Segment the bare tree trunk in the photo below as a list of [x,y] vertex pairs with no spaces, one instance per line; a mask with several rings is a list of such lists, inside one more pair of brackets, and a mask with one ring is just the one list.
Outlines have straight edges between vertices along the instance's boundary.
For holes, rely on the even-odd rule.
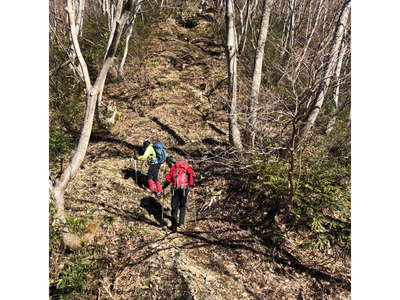
[[342,8],[340,17],[336,27],[335,36],[331,50],[328,64],[325,70],[323,79],[321,83],[314,103],[305,119],[304,123],[301,125],[296,145],[298,145],[306,136],[314,124],[322,105],[333,74],[333,70],[337,62],[338,58],[339,50],[343,37],[345,28],[347,24],[349,16],[350,10],[350,0],[346,0]]
[[83,23],[84,10],[85,4],[85,0],[74,0],[74,24],[75,24],[73,29],[71,26],[71,31],[70,35],[71,45],[68,52],[70,63],[69,65],[73,73],[77,75],[83,81],[85,80],[82,68],[80,64],[76,65],[77,54],[72,42],[72,30],[76,36],[81,35],[81,31]]
[[296,13],[295,8],[296,0],[288,0],[287,15],[285,18],[283,35],[281,44],[282,43],[280,56],[282,61],[280,62],[281,68],[280,74],[276,76],[275,83],[276,86],[286,75],[289,67],[294,45],[295,37],[295,27]]
[[287,40],[289,52],[293,48],[294,42],[295,36],[294,38],[295,32],[294,30],[295,26],[295,21],[296,17],[295,12],[295,4],[296,0],[289,0],[290,4],[290,19],[288,35]]
[[[98,99],[98,95],[102,92],[107,74],[113,62],[116,50],[120,39],[123,26],[117,26],[110,47],[106,54],[106,58],[93,86],[91,83],[87,66],[81,52],[78,40],[75,21],[75,8],[73,0],[67,0],[67,11],[69,19],[72,40],[74,49],[76,53],[81,67],[83,71],[86,88],[86,105],[84,123],[78,144],[72,157],[60,177],[56,179],[55,183],[51,190],[52,195],[55,200],[57,210],[56,219],[62,222],[65,222],[64,203],[64,197],[65,191],[69,182],[77,173],[86,153],[91,133],[96,105]],[[127,18],[131,8],[133,0],[128,0],[124,7],[124,12],[121,17],[120,23],[123,25]]]
[[258,40],[254,64],[253,77],[252,82],[249,112],[250,110],[251,144],[253,148],[254,146],[256,133],[257,111],[258,102],[262,73],[262,68],[264,56],[264,52],[265,44],[268,32],[269,25],[269,21],[271,9],[274,0],[263,0],[263,11]]
[[339,79],[340,79],[340,75],[342,67],[343,60],[348,47],[348,42],[347,44],[346,40],[343,40],[341,47],[335,72],[335,76],[337,81],[337,85],[333,96],[333,104],[334,102],[336,108],[338,108],[339,104],[338,106],[339,92],[341,83]]
[[217,1],[216,7],[216,11],[221,12],[222,12],[225,6],[225,4],[224,6],[226,0],[217,0],[216,3]]
[[[240,32],[239,37],[239,44],[238,48],[239,54],[243,52],[245,48],[246,45],[248,28],[252,26],[251,23],[254,12],[257,10],[258,0],[248,0],[245,5],[246,13],[244,18],[241,22]],[[241,12],[241,20],[242,18],[242,10]]]
[[339,95],[341,83],[340,80],[340,76],[343,60],[344,57],[347,50],[348,44],[343,40],[335,72],[336,82],[337,80],[336,86],[333,97],[333,102],[335,106],[335,110],[334,114],[328,123],[326,133],[328,136],[332,130],[336,122],[337,116],[337,115],[340,111],[341,110],[339,106]]
[[128,52],[129,46],[129,42],[132,35],[133,30],[133,26],[134,20],[128,26],[128,27],[126,35],[124,51],[120,64],[118,70],[118,76],[121,78],[125,77],[124,76],[124,67],[126,60]]
[[[238,50],[241,54],[245,47],[247,35],[247,30],[249,22],[250,17],[251,19],[250,4],[251,0],[246,0],[245,6],[244,6],[242,10],[240,10],[240,31],[238,41]],[[245,9],[245,15],[243,18],[243,12]]]
[[129,23],[126,35],[124,51],[119,67],[118,72],[118,76],[121,78],[123,78],[124,74],[124,70],[123,70],[128,52],[129,46],[129,42],[132,35],[134,23],[136,18],[137,13],[140,9],[141,3],[144,1],[139,0],[138,2],[137,0],[136,6],[134,10],[133,16],[130,22]]
[[112,41],[114,36],[117,25],[117,21],[120,18],[122,11],[123,0],[116,0],[118,1],[116,6],[110,8],[108,20],[109,20],[110,32],[109,39],[107,44],[107,48],[105,53],[104,60],[106,59],[106,56],[111,46]]
[[107,8],[108,0],[102,0],[102,11],[104,15],[107,13]]
[[292,48],[294,43],[294,29],[295,23],[294,25],[295,19],[295,1],[297,0],[288,0],[288,18],[285,22],[285,27],[283,39],[283,44],[282,49],[281,56],[285,57],[289,57]]
[[57,213],[56,217],[61,221],[65,221],[64,206],[64,194],[69,181],[74,177],[82,162],[86,153],[91,133],[96,103],[100,88],[104,86],[104,82],[108,71],[112,63],[112,58],[109,58],[104,64],[102,69],[93,87],[88,91],[84,122],[84,126],[83,126],[78,144],[74,154],[67,167],[64,171],[59,179],[57,179],[53,189],[53,193],[56,203]]
[[229,137],[231,145],[241,152],[243,148],[241,140],[240,133],[238,125],[237,108],[237,44],[235,28],[234,11],[233,0],[225,0],[226,6],[225,12],[226,32],[226,52],[228,68],[228,81],[229,79],[228,95],[230,104],[229,115]]
[[[299,70],[302,63],[308,50],[308,48],[313,37],[320,19],[322,10],[323,9],[323,5],[322,5],[325,0],[320,0],[317,9],[316,15],[311,18],[309,16],[307,25],[308,24],[306,32],[306,41],[299,59],[297,60],[297,64],[293,73],[294,78],[291,78],[291,80],[296,81],[299,75]],[[311,20],[315,20],[312,27],[310,31],[309,29]]]
[[84,16],[85,1],[84,0],[80,0],[77,6],[76,6],[78,11],[77,12],[77,27],[80,29],[78,29],[80,32],[80,36],[82,36],[82,32]]
[[[111,55],[115,55],[117,50],[122,33],[130,17],[129,14],[135,11],[136,15],[136,7],[144,0],[129,0],[123,5],[124,0],[116,0],[118,1],[115,9],[113,9],[112,18],[112,27],[109,38],[106,51],[104,57],[104,61]],[[99,121],[101,125],[108,126],[108,120],[99,111]],[[98,107],[100,107],[102,103],[102,89],[98,96]]]

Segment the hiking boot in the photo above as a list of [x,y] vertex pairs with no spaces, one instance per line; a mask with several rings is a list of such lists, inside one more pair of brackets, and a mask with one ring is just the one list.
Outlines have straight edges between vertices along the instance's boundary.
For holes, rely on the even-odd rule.
[[177,226],[172,225],[172,226],[169,227],[169,229],[173,232],[177,232]]
[[157,192],[157,196],[158,196],[162,195],[163,191],[161,183],[159,181],[155,181],[156,190]]
[[153,190],[152,192],[149,188],[145,188],[145,190],[144,190],[147,194],[152,195],[153,194]]
[[150,192],[151,193],[155,192],[156,188],[156,186],[153,180],[152,179],[148,179],[148,186],[145,190],[146,192]]

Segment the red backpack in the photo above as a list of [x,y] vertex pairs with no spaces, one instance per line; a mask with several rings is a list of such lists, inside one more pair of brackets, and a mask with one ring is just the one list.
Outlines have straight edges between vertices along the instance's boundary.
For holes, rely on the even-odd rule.
[[174,176],[175,178],[175,184],[174,188],[177,189],[184,189],[188,187],[189,185],[189,175],[187,171],[187,168],[189,168],[189,164],[187,162],[183,161],[177,161],[175,165],[176,169]]

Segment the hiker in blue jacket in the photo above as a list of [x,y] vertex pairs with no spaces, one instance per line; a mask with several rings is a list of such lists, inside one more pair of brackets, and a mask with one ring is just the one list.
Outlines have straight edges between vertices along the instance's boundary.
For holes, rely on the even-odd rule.
[[149,141],[145,139],[143,146],[144,154],[136,158],[139,160],[147,160],[149,167],[147,175],[148,186],[145,191],[151,194],[155,192],[157,196],[161,196],[163,193],[163,189],[161,184],[158,180],[158,175],[161,165],[163,161],[160,162],[158,158],[155,150],[153,144]]

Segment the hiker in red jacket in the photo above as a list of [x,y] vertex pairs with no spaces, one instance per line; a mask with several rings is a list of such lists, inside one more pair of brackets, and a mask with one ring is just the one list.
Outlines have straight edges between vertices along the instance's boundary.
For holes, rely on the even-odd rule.
[[[186,202],[189,191],[189,187],[194,185],[194,172],[187,162],[183,161],[177,161],[176,163],[168,156],[166,161],[170,169],[165,178],[164,189],[172,182],[172,186],[171,190],[172,194],[171,201],[171,213],[172,221],[171,230],[175,232],[179,226],[183,225],[185,220]],[[177,217],[178,209],[179,207],[179,222],[177,222]]]

